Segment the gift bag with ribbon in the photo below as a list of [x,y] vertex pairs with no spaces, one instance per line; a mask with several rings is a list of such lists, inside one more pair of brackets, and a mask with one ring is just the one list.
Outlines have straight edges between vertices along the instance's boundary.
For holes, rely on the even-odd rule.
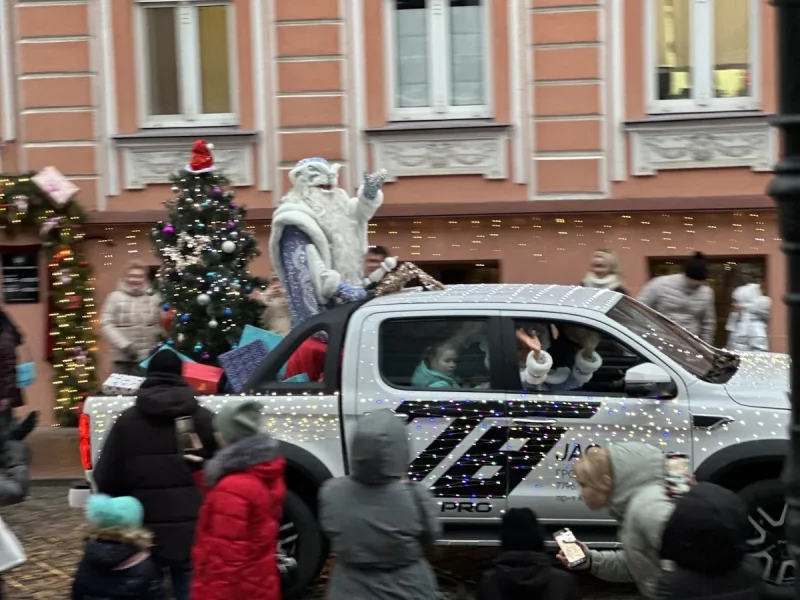
[[16,387],[22,389],[30,386],[36,381],[36,366],[29,352],[24,345],[21,352],[24,356],[24,362],[18,363],[16,366]]
[[18,538],[8,527],[4,521],[0,518],[0,573],[4,573],[26,562],[26,555]]

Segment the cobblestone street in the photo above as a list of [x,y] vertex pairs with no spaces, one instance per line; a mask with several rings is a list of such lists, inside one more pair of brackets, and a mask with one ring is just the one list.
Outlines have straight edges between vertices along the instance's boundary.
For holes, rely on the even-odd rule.
[[[82,512],[67,508],[67,485],[50,484],[35,486],[29,499],[21,505],[4,509],[1,516],[19,537],[28,555],[28,563],[4,576],[4,589],[8,598],[16,600],[45,599],[68,599],[73,572],[80,555],[81,542]],[[487,549],[440,548],[435,553],[435,567],[440,574],[443,590],[454,592],[453,598],[469,597],[476,578],[491,558],[494,551]],[[589,578],[581,582],[585,598],[595,600],[633,598],[630,589],[606,586]],[[310,596],[309,600],[324,598],[325,575]]]

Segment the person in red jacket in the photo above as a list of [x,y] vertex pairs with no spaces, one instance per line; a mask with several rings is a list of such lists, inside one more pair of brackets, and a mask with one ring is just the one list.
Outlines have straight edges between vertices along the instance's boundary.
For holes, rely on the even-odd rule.
[[225,447],[205,465],[205,483],[208,489],[200,514],[192,556],[194,575],[191,591],[191,600],[281,600],[281,588],[276,553],[285,492],[284,473],[285,461],[279,454],[277,441],[261,431],[262,422],[261,405],[254,401],[236,401],[225,404],[215,418],[215,426]]

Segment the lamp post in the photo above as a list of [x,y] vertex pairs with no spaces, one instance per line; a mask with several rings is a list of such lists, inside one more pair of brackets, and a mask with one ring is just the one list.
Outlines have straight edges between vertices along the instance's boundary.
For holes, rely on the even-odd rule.
[[[800,0],[771,0],[777,11],[776,20],[778,75],[778,116],[772,121],[782,132],[782,156],[775,169],[775,176],[767,190],[777,205],[779,225],[787,267],[787,290],[785,301],[787,305],[789,352],[791,360],[790,397],[792,408],[790,431],[790,447],[786,458],[783,476],[788,506],[785,526],[789,549],[796,563],[800,565],[800,32]],[[800,598],[800,577],[795,577],[796,590],[795,598]]]

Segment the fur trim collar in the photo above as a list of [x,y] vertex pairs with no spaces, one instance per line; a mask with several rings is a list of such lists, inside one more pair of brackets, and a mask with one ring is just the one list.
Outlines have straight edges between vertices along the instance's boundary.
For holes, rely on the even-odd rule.
[[588,272],[582,282],[583,286],[593,288],[614,290],[622,285],[621,277],[616,273],[611,273],[603,278],[597,277],[593,272]]
[[282,267],[280,243],[284,228],[288,226],[296,226],[306,235],[310,238],[311,243],[317,248],[324,263],[327,268],[332,268],[332,258],[330,248],[330,242],[318,221],[318,217],[310,207],[298,202],[289,202],[279,205],[273,214],[269,243],[270,254],[276,273],[281,281],[285,281],[285,274]]
[[232,473],[243,472],[256,465],[273,460],[279,456],[277,441],[265,433],[259,433],[224,448],[212,459],[205,466],[205,477],[208,487],[213,487],[225,476]]
[[85,532],[85,538],[92,541],[109,541],[130,544],[141,550],[148,550],[152,545],[153,536],[150,532],[142,528],[126,527],[105,527],[87,526]]

